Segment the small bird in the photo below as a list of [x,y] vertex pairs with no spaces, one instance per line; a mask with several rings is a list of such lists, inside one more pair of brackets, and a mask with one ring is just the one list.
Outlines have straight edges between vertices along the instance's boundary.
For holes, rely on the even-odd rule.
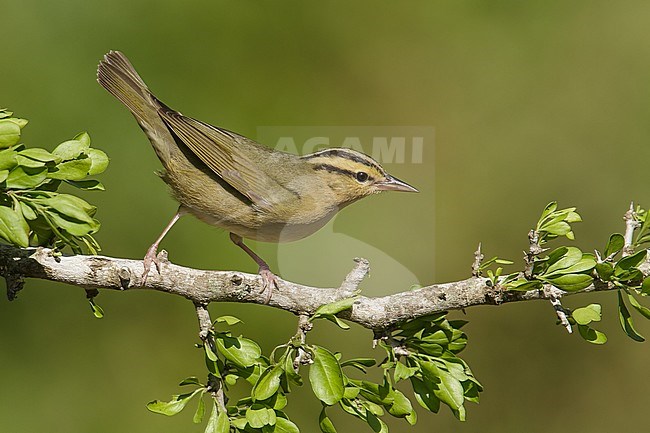
[[125,55],[118,51],[110,51],[98,65],[97,82],[129,109],[150,141],[164,168],[161,177],[169,186],[174,197],[180,204],[178,211],[144,256],[143,285],[154,263],[160,274],[160,263],[156,253],[163,238],[182,215],[191,214],[206,223],[229,231],[231,240],[257,263],[268,303],[278,282],[267,263],[242,242],[244,238],[267,242],[287,242],[301,239],[312,234],[322,227],[342,208],[366,196],[386,190],[416,192],[415,188],[387,173],[378,162],[363,153],[343,148],[332,148],[301,156],[274,150],[238,134],[183,115],[167,106],[152,94]]

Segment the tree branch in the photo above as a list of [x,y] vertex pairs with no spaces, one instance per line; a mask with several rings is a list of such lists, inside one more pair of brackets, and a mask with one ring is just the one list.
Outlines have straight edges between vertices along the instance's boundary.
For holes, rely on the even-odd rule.
[[[162,276],[154,271],[150,273],[144,286],[141,277],[143,270],[143,261],[97,256],[78,255],[70,256],[55,255],[51,249],[43,248],[22,249],[7,245],[0,245],[0,274],[8,281],[8,294],[11,299],[17,292],[14,282],[26,277],[60,282],[88,289],[137,290],[156,290],[181,296],[199,305],[206,305],[212,302],[233,302],[266,304],[266,296],[260,292],[262,282],[260,276],[234,271],[205,271],[179,266],[167,261],[161,263]],[[359,297],[351,309],[340,313],[340,317],[372,330],[383,330],[404,321],[426,315],[449,310],[456,310],[478,305],[495,305],[510,302],[545,299],[550,300],[548,291],[538,290],[526,292],[506,291],[489,285],[486,278],[473,277],[462,281],[434,285],[381,297]],[[348,297],[361,281],[358,276],[367,274],[367,261],[360,260],[340,288],[325,289],[306,286],[279,279],[279,285],[268,305],[298,315],[311,314],[320,306]],[[580,292],[612,289],[611,285],[597,282]]]

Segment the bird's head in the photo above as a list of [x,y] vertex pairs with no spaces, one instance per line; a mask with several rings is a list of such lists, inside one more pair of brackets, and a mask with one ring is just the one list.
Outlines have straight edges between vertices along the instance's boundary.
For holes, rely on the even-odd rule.
[[310,164],[315,173],[329,188],[340,204],[348,204],[366,196],[384,191],[419,192],[415,188],[387,173],[376,160],[360,152],[344,148],[333,148],[306,155],[301,157]]

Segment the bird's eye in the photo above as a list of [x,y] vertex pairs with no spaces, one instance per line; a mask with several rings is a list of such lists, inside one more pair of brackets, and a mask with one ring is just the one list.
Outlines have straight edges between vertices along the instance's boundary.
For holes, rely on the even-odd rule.
[[368,180],[369,176],[366,172],[361,171],[356,173],[356,179],[360,182],[364,182]]

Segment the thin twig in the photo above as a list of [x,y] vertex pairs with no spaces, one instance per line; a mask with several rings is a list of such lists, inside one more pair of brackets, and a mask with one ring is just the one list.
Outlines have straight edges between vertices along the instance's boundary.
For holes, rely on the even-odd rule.
[[553,307],[560,322],[565,328],[570,335],[572,332],[572,327],[568,319],[569,313],[563,307],[560,300],[564,293],[560,290],[551,285],[545,285],[543,290],[545,293],[545,295],[550,302]]
[[539,242],[539,233],[535,230],[530,230],[528,235],[529,243],[529,247],[528,251],[524,253],[525,266],[524,271],[524,276],[528,279],[532,278],[533,274],[534,264],[534,260],[537,256],[545,251],[541,246]]
[[[206,303],[195,302],[194,304],[199,324],[199,336],[204,345],[208,345],[214,353],[216,348],[212,331],[212,322]],[[208,386],[210,394],[215,401],[220,412],[226,411],[226,400],[223,388],[223,384],[221,379],[213,374],[208,374]]]
[[306,343],[306,334],[313,328],[313,324],[309,320],[309,316],[304,314],[299,315],[298,326],[296,335],[297,343],[299,343],[299,346],[297,350],[297,355],[293,362],[293,367],[296,372],[298,372],[301,365],[307,365],[313,363],[313,360],[310,354],[301,347]]
[[481,250],[483,245],[479,242],[477,249],[474,253],[474,261],[472,265],[472,276],[476,277],[480,277],[481,276],[481,272],[480,268],[482,260],[484,259],[484,255],[483,255]]
[[622,255],[623,257],[631,255],[634,253],[633,238],[634,232],[641,224],[636,218],[636,214],[634,210],[634,204],[632,201],[628,210],[625,214],[624,219],[626,227],[624,237],[624,247],[622,251]]
[[340,294],[344,297],[348,297],[360,293],[359,286],[363,280],[369,273],[370,267],[368,260],[361,258],[354,258],[355,266],[346,276],[339,289]]

